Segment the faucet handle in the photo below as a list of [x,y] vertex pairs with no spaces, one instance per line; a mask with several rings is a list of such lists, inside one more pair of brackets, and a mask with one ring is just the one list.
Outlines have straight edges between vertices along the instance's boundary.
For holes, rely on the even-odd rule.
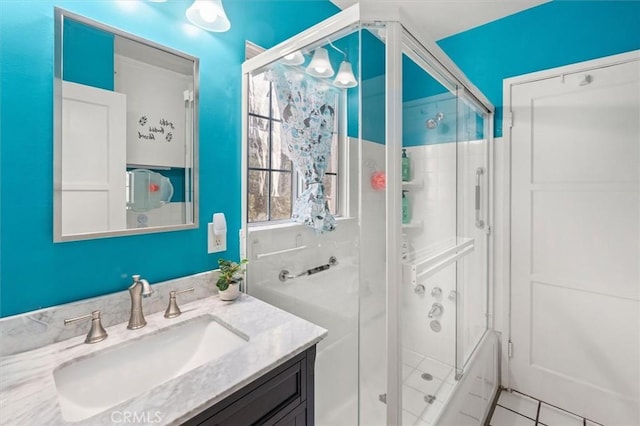
[[428,313],[428,318],[437,318],[441,316],[444,312],[444,308],[442,304],[437,302],[436,302],[434,303],[433,303],[431,308]]
[[101,323],[101,310],[96,310],[89,314],[64,320],[64,325],[66,326],[77,321],[89,318],[91,318],[91,326],[90,330],[86,336],[85,343],[96,343],[106,339],[108,335]]
[[169,304],[165,312],[164,317],[167,318],[174,318],[180,315],[181,311],[177,305],[176,296],[178,294],[194,291],[194,287],[180,291],[170,291],[170,297]]

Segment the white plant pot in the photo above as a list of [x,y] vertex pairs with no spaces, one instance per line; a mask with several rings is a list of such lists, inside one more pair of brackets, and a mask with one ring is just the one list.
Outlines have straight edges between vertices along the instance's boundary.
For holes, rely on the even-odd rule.
[[240,296],[239,284],[241,284],[239,282],[235,284],[230,284],[228,288],[227,289],[223,291],[219,290],[218,293],[221,300],[226,301],[230,301],[234,300]]

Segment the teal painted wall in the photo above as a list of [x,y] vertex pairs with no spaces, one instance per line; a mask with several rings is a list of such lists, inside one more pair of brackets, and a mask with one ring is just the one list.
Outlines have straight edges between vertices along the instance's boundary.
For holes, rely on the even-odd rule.
[[63,80],[108,90],[114,90],[114,47],[115,38],[113,34],[70,19],[65,21],[63,32]]
[[[386,58],[385,45],[368,30],[360,30],[361,39],[360,43],[361,53],[361,83],[358,87],[362,101],[361,109],[362,121],[360,130],[362,138],[368,141],[385,144],[385,104],[384,100],[385,92],[385,62]],[[353,132],[352,128],[357,128],[357,122],[349,121],[350,136]]]
[[408,102],[440,94],[447,93],[447,89],[434,79],[431,75],[427,73],[410,58],[403,54],[402,66],[403,82],[409,83],[403,85],[403,102]]
[[495,136],[502,136],[502,80],[505,78],[634,50],[640,49],[640,1],[553,1],[438,41],[440,46],[496,107]]
[[[233,0],[225,1],[225,8],[232,23],[231,31],[224,33],[208,33],[187,25],[184,12],[191,2],[187,0],[175,0],[166,3],[136,2],[23,0],[19,1],[0,1],[0,141],[0,317],[122,290],[130,283],[132,274],[140,273],[152,283],[216,268],[218,256],[237,259],[240,222],[241,64],[244,59],[244,40],[248,39],[265,47],[270,47],[337,12],[337,8],[327,1],[283,1]],[[54,6],[58,6],[200,58],[200,228],[193,230],[53,244],[53,114]],[[206,254],[206,225],[214,212],[223,212],[227,215],[228,233],[228,252],[210,255]]]
[[[0,317],[121,290],[130,282],[130,274],[141,273],[153,283],[215,268],[219,256],[237,258],[238,248],[237,230],[240,226],[240,74],[245,38],[265,47],[272,46],[338,11],[329,1],[290,1],[230,0],[224,4],[233,26],[229,32],[220,34],[187,30],[183,12],[191,1],[175,0],[165,3],[138,2],[24,0],[20,1],[0,1],[0,156]],[[59,6],[154,41],[199,57],[201,61],[200,96],[200,227],[196,230],[53,244],[52,132],[53,56],[53,6]],[[438,43],[497,107],[496,135],[501,136],[502,79],[508,77],[640,48],[640,1],[555,1],[450,37]],[[218,210],[227,214],[228,230],[228,252],[211,255],[206,254],[206,222]],[[382,64],[378,55],[369,69],[363,64],[363,78],[377,74],[374,70]],[[384,134],[383,122],[372,120],[377,127],[368,130],[373,135]]]

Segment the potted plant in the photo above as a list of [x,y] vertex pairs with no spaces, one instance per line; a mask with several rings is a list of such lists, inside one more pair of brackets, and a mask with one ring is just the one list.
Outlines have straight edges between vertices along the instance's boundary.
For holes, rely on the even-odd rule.
[[243,259],[238,263],[224,259],[218,259],[219,269],[220,271],[216,285],[219,291],[219,296],[221,300],[229,301],[234,300],[240,295],[239,287],[242,280],[242,274],[244,271],[243,265],[247,263],[247,259]]

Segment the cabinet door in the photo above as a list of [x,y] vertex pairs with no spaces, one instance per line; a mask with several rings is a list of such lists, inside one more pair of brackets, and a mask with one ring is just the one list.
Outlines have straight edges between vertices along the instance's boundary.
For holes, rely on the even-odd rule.
[[313,414],[313,401],[307,402],[308,397],[313,398],[309,391],[309,386],[313,386],[312,370],[315,357],[315,346],[273,370],[202,413],[184,423],[183,426],[207,425],[207,426],[222,425],[236,426],[241,425],[306,425],[310,423],[306,420]]
[[302,404],[284,417],[275,423],[274,422],[274,426],[307,426],[307,408],[306,404]]

